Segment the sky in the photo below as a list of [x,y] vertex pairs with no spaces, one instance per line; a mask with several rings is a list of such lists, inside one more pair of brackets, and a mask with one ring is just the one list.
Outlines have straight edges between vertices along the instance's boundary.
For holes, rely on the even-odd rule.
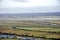
[[0,13],[33,13],[46,12],[60,12],[60,0],[0,0]]

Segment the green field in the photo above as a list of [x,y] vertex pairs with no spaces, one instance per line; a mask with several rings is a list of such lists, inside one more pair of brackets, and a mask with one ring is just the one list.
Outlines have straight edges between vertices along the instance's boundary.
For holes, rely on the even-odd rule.
[[56,32],[60,32],[60,28],[39,28],[27,27],[23,28],[25,27],[18,27],[21,29],[31,30],[40,31],[45,31],[49,32],[47,31]]
[[[26,35],[27,32],[29,36],[33,36],[32,35],[40,37],[41,35],[46,37],[49,38],[60,38],[60,33],[59,34],[55,34],[57,33],[60,32],[60,22],[59,20],[53,20],[55,21],[51,20],[44,20],[36,21],[38,20],[34,21],[23,21],[17,20],[19,21],[13,20],[14,21],[10,20],[0,20],[0,28],[5,28],[10,29],[12,30],[3,30],[1,31],[0,29],[0,32],[4,32],[11,33],[9,32],[18,34],[23,35],[21,34]],[[57,32],[54,34],[46,33],[47,32]],[[52,26],[52,24],[53,24],[53,25]],[[23,30],[22,31],[22,29],[23,29]],[[15,31],[14,32],[14,30],[15,30]],[[29,32],[29,30],[30,30],[30,31]],[[39,31],[41,32],[38,32]]]
[[18,40],[16,39],[11,39],[7,38],[5,39],[1,38],[0,40]]

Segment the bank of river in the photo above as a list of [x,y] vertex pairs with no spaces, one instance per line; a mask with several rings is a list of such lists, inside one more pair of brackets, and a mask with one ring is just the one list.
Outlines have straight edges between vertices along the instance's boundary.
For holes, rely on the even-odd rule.
[[14,39],[16,38],[18,40],[60,40],[58,39],[50,38],[40,37],[42,38],[38,37],[31,37],[18,35],[10,34],[4,33],[0,33],[0,39],[9,39],[7,38],[15,40]]

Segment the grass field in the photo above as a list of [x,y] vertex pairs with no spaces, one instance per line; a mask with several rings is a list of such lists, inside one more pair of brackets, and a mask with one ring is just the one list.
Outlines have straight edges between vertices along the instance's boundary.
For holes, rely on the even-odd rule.
[[56,32],[60,32],[60,28],[39,28],[27,27],[23,28],[25,27],[18,27],[21,29],[31,30],[40,31],[45,31],[49,32],[47,31]]
[[16,39],[12,39],[6,38],[8,39],[0,39],[1,40],[18,40]]
[[[53,20],[40,20],[40,21],[37,21],[37,20],[36,21],[20,21],[19,19],[18,21],[14,20],[13,22],[12,20],[0,20],[0,28],[6,28],[7,30],[0,29],[0,32],[7,32],[7,33],[16,33],[16,34],[19,34],[22,35],[23,34],[23,35],[26,35],[26,34],[30,36],[34,35],[33,36],[37,36],[37,37],[44,36],[48,38],[60,38],[60,33],[59,34],[56,34],[56,33],[55,34],[47,33],[47,32],[60,32],[60,21],[59,20],[54,20],[54,21]],[[35,22],[42,22],[38,24],[38,23],[35,23]],[[54,25],[52,25],[51,23],[54,23]],[[13,27],[16,27],[15,29]],[[21,30],[21,29],[24,29],[24,30]],[[28,31],[28,30],[31,30],[31,31]],[[41,32],[38,32],[38,31],[41,31]],[[48,24],[48,23],[50,23]],[[46,23],[45,22],[46,22]],[[56,25],[55,25],[56,24]],[[2,30],[2,31],[1,31]],[[26,30],[27,30],[27,31]]]

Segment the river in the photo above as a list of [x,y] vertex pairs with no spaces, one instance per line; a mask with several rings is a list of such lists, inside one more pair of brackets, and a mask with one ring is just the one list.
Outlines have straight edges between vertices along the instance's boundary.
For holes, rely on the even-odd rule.
[[0,20],[60,20],[60,18],[47,18],[49,17],[45,18],[19,18],[18,16],[18,18],[6,17],[0,17]]

